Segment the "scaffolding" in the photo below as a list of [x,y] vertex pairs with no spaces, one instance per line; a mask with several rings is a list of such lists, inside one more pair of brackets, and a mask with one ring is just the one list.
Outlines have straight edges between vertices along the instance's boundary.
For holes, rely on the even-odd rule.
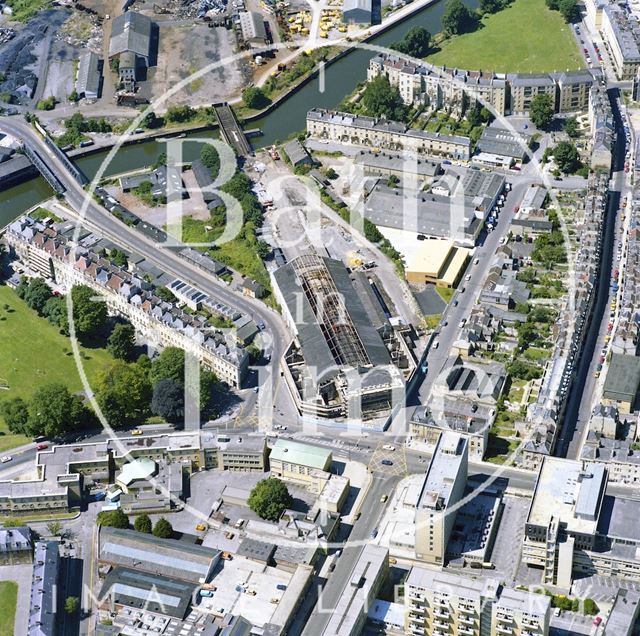
[[347,310],[343,296],[338,290],[324,261],[317,254],[305,254],[294,259],[291,263],[301,284],[302,289],[311,307],[319,327],[338,366],[350,366],[356,368],[371,366],[371,361]]

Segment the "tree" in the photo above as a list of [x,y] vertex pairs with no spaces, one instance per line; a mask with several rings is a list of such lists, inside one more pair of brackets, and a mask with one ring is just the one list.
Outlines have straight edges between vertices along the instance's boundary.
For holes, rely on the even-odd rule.
[[496,13],[505,7],[502,0],[480,0],[479,5],[479,10],[481,14],[489,14]]
[[578,21],[580,17],[580,10],[576,0],[559,0],[558,5],[558,9],[567,23],[572,23]]
[[155,294],[162,300],[172,303],[177,303],[177,299],[171,290],[164,286],[160,286],[155,289]]
[[121,529],[129,529],[129,517],[119,508],[112,511],[103,511],[98,513],[96,520],[96,525],[110,527]]
[[156,359],[152,363],[150,374],[150,379],[154,384],[159,381],[165,379],[171,379],[183,386],[184,382],[185,368],[184,351],[176,347],[166,347]]
[[414,26],[406,33],[402,40],[391,44],[391,48],[399,52],[409,56],[421,58],[427,56],[430,46],[431,35],[425,28],[418,26]]
[[209,170],[212,180],[216,179],[219,173],[220,163],[219,153],[217,152],[216,148],[206,143],[201,149],[200,158],[202,162]]
[[152,523],[150,517],[146,514],[141,514],[135,518],[134,523],[134,529],[138,532],[148,534],[152,534]]
[[470,11],[460,0],[448,0],[445,9],[442,21],[443,30],[449,35],[456,35],[471,29],[476,24],[476,18],[474,12]]
[[184,388],[182,384],[171,378],[165,378],[155,383],[153,390],[153,395],[151,405],[152,412],[169,422],[174,422],[182,419],[184,415]]
[[46,317],[49,322],[58,327],[63,334],[68,334],[68,310],[65,298],[61,296],[52,296],[45,304],[42,311],[42,316]]
[[406,115],[407,109],[397,88],[391,86],[386,76],[378,76],[368,83],[362,95],[361,102],[365,109],[367,114],[374,117],[379,117],[383,116],[389,119],[396,120],[403,120]]
[[73,308],[73,316],[76,334],[80,337],[84,337],[94,335],[105,326],[107,318],[107,308],[106,303],[98,300],[94,300],[96,294],[93,289],[85,285],[77,285],[72,288],[71,293]]
[[558,143],[554,149],[553,154],[554,159],[560,170],[561,170],[566,174],[574,173],[580,166],[579,154],[574,144],[566,141],[563,141]]
[[285,510],[291,506],[293,500],[284,482],[276,478],[267,478],[258,482],[251,492],[248,501],[248,506],[262,518],[272,521],[277,521]]
[[71,614],[75,614],[79,611],[80,607],[80,598],[73,596],[68,596],[65,600],[64,609],[66,613]]
[[27,428],[28,434],[33,436],[44,435],[50,438],[55,438],[70,432],[74,432],[84,428],[90,419],[91,415],[78,396],[71,394],[66,386],[61,383],[54,382],[38,387],[32,396],[29,407],[29,418]]
[[133,359],[135,351],[135,328],[129,323],[118,323],[114,328],[108,339],[107,348],[110,353],[117,359],[128,361]]
[[51,521],[46,524],[47,530],[51,536],[61,536],[63,529],[62,523],[58,521]]
[[267,242],[263,240],[259,240],[256,244],[256,252],[259,257],[263,260],[267,258],[271,253],[271,246]]
[[532,122],[536,127],[543,129],[547,128],[553,119],[554,109],[553,101],[551,96],[545,93],[542,93],[535,96],[531,101],[529,111],[529,115]]
[[53,295],[52,291],[46,282],[41,278],[34,278],[28,285],[24,298],[25,301],[29,307],[41,315],[47,302]]
[[128,364],[122,361],[116,361],[100,375],[96,384],[96,397],[101,409],[112,427],[121,427],[136,424],[148,417],[152,391],[147,371],[136,364]]
[[584,614],[590,616],[594,616],[598,614],[600,610],[598,606],[594,600],[590,598],[586,598],[583,603]]
[[477,104],[467,109],[465,116],[471,127],[479,126],[482,122],[481,112],[479,107]]
[[546,6],[551,10],[558,10],[559,8],[559,0],[545,0]]
[[0,415],[4,420],[11,433],[26,433],[29,416],[27,404],[21,397],[15,397],[0,402]]
[[254,86],[249,86],[242,91],[242,98],[245,105],[249,108],[257,110],[266,107],[270,102],[270,100],[261,88]]
[[153,528],[152,533],[155,537],[162,538],[171,538],[173,534],[173,529],[171,524],[162,516],[156,523]]
[[579,136],[579,130],[578,123],[575,117],[572,117],[567,119],[564,125],[564,130],[570,138],[575,138]]

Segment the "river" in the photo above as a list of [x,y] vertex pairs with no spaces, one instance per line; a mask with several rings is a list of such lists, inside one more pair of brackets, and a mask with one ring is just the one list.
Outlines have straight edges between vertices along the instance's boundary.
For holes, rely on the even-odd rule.
[[[263,146],[271,144],[305,128],[307,111],[314,107],[333,108],[365,78],[368,62],[374,53],[368,50],[358,49],[352,51],[326,69],[324,75],[324,90],[320,92],[320,80],[315,78],[285,100],[267,116],[250,124],[247,128],[260,128],[264,135],[253,140],[255,145]],[[52,192],[43,179],[39,177],[0,193],[0,228],[37,203],[51,196]],[[436,2],[372,39],[370,43],[379,46],[388,46],[399,39],[413,26],[421,26],[434,35],[441,30],[441,21],[445,2]],[[151,165],[165,148],[163,142],[151,141],[122,147],[105,171],[105,176],[117,174]],[[77,164],[89,178],[93,178],[107,154],[106,151],[78,159]],[[189,162],[199,156],[198,144],[186,144],[184,151],[184,159]],[[198,137],[216,135],[214,131],[193,133]],[[468,0],[465,4],[474,9],[479,0]]]

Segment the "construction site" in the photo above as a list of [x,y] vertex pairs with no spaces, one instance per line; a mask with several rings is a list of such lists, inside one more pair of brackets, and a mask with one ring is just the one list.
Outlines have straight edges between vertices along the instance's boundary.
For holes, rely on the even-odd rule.
[[286,352],[284,375],[290,390],[303,417],[341,424],[360,418],[371,428],[381,428],[397,397],[403,394],[404,382],[415,369],[415,358],[412,351],[414,338],[413,330],[405,325],[391,325],[389,314],[378,291],[368,280],[365,272],[350,272],[341,261],[313,254],[304,254],[272,273],[276,298],[283,309],[283,316],[296,337]]

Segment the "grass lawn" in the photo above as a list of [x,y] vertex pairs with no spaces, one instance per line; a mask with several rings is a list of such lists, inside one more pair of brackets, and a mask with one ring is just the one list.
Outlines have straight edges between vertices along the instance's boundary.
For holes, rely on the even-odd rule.
[[[60,334],[57,329],[45,319],[40,317],[18,298],[13,290],[5,286],[0,286],[0,383],[10,389],[0,391],[0,399],[19,396],[28,399],[39,385],[50,382],[63,382],[73,391],[79,391],[83,388],[69,338]],[[84,367],[90,381],[113,360],[105,349],[91,349],[80,347],[85,362]],[[14,435],[8,432],[3,421],[0,419],[0,451],[31,441],[22,435]],[[5,304],[9,306],[9,310],[4,309]]]
[[472,70],[490,70],[500,72],[547,72],[581,68],[585,65],[572,32],[572,27],[565,23],[559,12],[548,10],[544,0],[515,0],[511,6],[504,10],[483,19],[480,28],[475,32],[453,37],[442,44],[440,51],[428,56],[427,60],[433,64]]
[[436,290],[445,303],[449,304],[456,290],[453,288],[436,287]]
[[18,589],[17,583],[13,581],[0,581],[0,634],[7,636],[13,636]]

